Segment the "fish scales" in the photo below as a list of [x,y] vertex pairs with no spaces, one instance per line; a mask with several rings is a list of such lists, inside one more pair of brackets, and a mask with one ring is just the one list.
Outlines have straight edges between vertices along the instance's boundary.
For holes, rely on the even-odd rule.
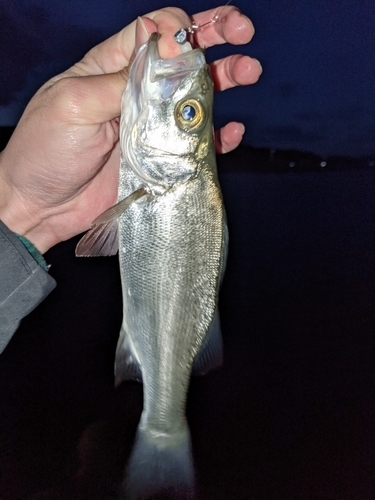
[[124,331],[137,334],[132,341],[138,355],[144,380],[145,419],[156,421],[159,430],[172,425],[179,427],[183,418],[187,386],[193,361],[198,352],[212,319],[216,305],[217,284],[220,274],[223,239],[223,211],[220,193],[218,187],[209,170],[202,168],[200,175],[192,181],[173,189],[150,203],[141,201],[133,205],[120,219],[120,263],[123,279],[124,309]]
[[116,253],[118,248],[123,295],[123,320],[115,360],[116,384],[129,379],[143,380],[144,406],[122,488],[124,500],[139,500],[167,492],[177,499],[192,499],[194,495],[194,471],[189,430],[184,413],[191,371],[202,374],[220,365],[222,357],[222,344],[218,312],[218,293],[225,265],[228,238],[225,213],[216,168],[212,123],[213,83],[202,49],[189,50],[172,60],[161,60],[157,50],[157,35],[153,34],[147,44],[140,48],[134,60],[123,97],[120,127],[121,162],[120,166],[118,203],[96,219],[92,228],[77,246],[77,255],[107,255]]
[[[192,462],[190,438],[185,413],[186,401],[191,371],[198,358],[203,355],[201,372],[211,357],[220,356],[221,340],[217,316],[218,291],[224,268],[227,243],[225,213],[217,176],[212,131],[212,81],[202,52],[194,51],[168,62],[158,59],[155,40],[151,38],[143,56],[138,54],[124,95],[120,131],[122,157],[119,181],[119,200],[130,196],[140,188],[145,188],[149,194],[133,203],[119,218],[120,265],[123,291],[123,323],[116,358],[116,379],[142,378],[144,386],[144,406],[124,485],[127,499],[138,499],[167,491],[175,493],[176,498],[194,498],[194,472]],[[153,64],[159,64],[159,69],[172,68],[172,79],[165,77],[158,81],[152,78]],[[124,106],[130,102],[134,103],[130,110]]]

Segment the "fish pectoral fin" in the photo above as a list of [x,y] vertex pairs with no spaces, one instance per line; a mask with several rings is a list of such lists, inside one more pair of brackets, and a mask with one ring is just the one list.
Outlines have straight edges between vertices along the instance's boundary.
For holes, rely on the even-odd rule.
[[94,220],[90,229],[81,239],[77,245],[75,253],[77,257],[106,256],[115,255],[118,250],[118,217],[127,210],[127,209],[133,202],[147,194],[147,192],[144,188],[140,188],[119,202],[108,209]]
[[118,222],[116,219],[105,224],[99,224],[91,229],[81,238],[76,247],[75,254],[77,257],[108,256],[116,254],[118,250]]
[[129,336],[122,325],[116,351],[115,364],[115,387],[119,386],[124,380],[134,380],[142,382],[142,371],[132,342]]
[[92,226],[100,224],[107,223],[116,219],[134,202],[140,198],[148,194],[148,193],[144,188],[140,188],[132,193],[128,196],[109,208],[100,215],[93,221]]
[[193,365],[192,374],[196,376],[199,375],[206,375],[208,372],[221,366],[223,361],[223,343],[222,339],[218,306],[216,308],[213,319],[204,340],[201,348],[194,361]]

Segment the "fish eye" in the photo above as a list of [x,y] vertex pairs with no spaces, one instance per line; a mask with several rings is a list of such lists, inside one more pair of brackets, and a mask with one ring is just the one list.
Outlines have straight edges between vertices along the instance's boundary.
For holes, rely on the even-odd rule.
[[196,115],[196,111],[194,107],[189,104],[184,106],[181,112],[181,115],[183,119],[188,121],[192,121]]
[[181,129],[186,130],[192,130],[200,126],[204,119],[204,111],[202,106],[200,102],[196,100],[192,99],[186,99],[177,103],[175,110],[175,118],[178,125]]

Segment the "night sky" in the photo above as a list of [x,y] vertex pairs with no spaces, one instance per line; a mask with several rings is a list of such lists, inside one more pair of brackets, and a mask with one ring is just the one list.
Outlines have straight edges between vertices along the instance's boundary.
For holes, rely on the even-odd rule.
[[[220,125],[229,120],[243,121],[247,129],[244,142],[256,147],[310,151],[324,156],[335,154],[354,156],[371,155],[375,150],[375,29],[375,3],[371,0],[343,0],[336,2],[329,0],[283,0],[254,0],[250,2],[239,0],[235,4],[252,19],[256,30],[255,38],[247,47],[238,47],[238,52],[245,53],[260,59],[264,72],[259,82],[251,87],[234,89],[218,96],[215,105],[216,124]],[[140,1],[112,0],[19,0],[0,3],[0,57],[1,65],[0,88],[0,126],[14,126],[31,96],[48,78],[65,69],[82,57],[90,48],[128,24],[137,16],[170,4],[159,0]],[[173,3],[191,13],[218,5],[210,1],[183,0]],[[230,47],[222,46],[208,51],[208,60],[233,52]]]

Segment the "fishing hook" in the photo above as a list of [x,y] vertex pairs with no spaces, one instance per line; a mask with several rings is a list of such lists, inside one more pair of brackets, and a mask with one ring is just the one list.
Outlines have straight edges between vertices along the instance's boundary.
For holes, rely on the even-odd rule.
[[186,43],[187,39],[188,33],[192,35],[195,31],[204,27],[212,23],[216,23],[219,19],[220,15],[222,11],[232,0],[229,0],[213,17],[211,20],[204,23],[200,25],[193,24],[189,27],[186,29],[182,28],[177,31],[174,36],[174,39],[178,44],[183,45]]

